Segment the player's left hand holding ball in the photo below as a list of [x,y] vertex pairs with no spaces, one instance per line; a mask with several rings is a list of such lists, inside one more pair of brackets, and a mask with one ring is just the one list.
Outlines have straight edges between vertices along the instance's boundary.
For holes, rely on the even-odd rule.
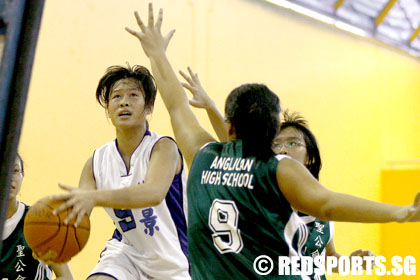
[[82,220],[85,214],[90,215],[92,210],[95,205],[95,191],[78,188],[73,187],[59,183],[59,187],[69,192],[65,194],[50,196],[50,199],[55,200],[65,200],[65,202],[53,210],[53,214],[57,215],[56,214],[67,209],[72,208],[70,213],[67,217],[64,222],[66,224],[71,220],[77,216],[76,222],[73,224],[77,227]]

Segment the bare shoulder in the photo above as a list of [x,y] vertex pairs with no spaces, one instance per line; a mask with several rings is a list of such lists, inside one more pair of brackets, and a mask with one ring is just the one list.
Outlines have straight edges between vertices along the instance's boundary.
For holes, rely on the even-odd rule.
[[93,156],[90,156],[87,160],[85,164],[85,166],[88,166],[89,165],[91,169],[92,165],[93,159]]
[[294,172],[296,169],[297,165],[299,165],[297,161],[287,156],[277,156],[278,161],[277,168],[277,176],[284,177],[282,176],[286,176],[291,173],[289,172]]
[[160,167],[164,164],[168,164],[173,163],[176,167],[176,174],[182,170],[182,158],[177,145],[175,141],[168,137],[161,137],[156,143],[153,149],[151,156],[151,162],[153,162],[155,166]]
[[168,137],[162,137],[157,141],[153,150],[152,153],[159,152],[168,152],[177,151],[178,149],[178,147],[175,141],[172,139]]
[[151,157],[156,159],[159,158],[166,159],[166,160],[170,159],[174,160],[181,161],[181,156],[176,142],[172,138],[166,137],[161,137],[156,143],[154,147],[152,152]]
[[90,157],[89,157],[84,166],[80,177],[79,183],[79,187],[81,188],[92,189],[96,189],[96,184],[94,176],[93,165],[93,156],[92,156]]

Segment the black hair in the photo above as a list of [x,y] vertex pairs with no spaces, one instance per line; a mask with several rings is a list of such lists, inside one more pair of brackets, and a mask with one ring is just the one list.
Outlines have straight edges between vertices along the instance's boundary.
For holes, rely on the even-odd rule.
[[271,148],[271,144],[278,132],[280,121],[279,115],[281,111],[279,98],[265,84],[244,84],[234,89],[227,98],[225,106],[225,114],[228,120],[234,127],[237,139],[241,139],[243,147],[243,157],[247,157],[254,156],[260,159],[265,160],[274,154]]
[[21,172],[23,176],[24,174],[24,163],[22,158],[19,154],[18,152],[17,155],[17,156],[19,160],[21,168]]
[[154,104],[157,90],[155,82],[153,77],[147,68],[139,65],[135,65],[132,67],[128,65],[127,67],[119,66],[111,66],[107,68],[106,72],[100,80],[97,87],[96,94],[96,98],[99,103],[102,107],[106,108],[109,102],[109,98],[113,87],[117,81],[124,79],[134,79],[138,84],[139,88],[143,94],[145,102],[145,108],[152,108]]
[[319,180],[319,173],[321,169],[322,165],[319,148],[315,137],[308,127],[307,122],[299,113],[295,112],[289,114],[287,109],[283,114],[283,121],[280,125],[280,131],[288,127],[292,127],[301,132],[303,136],[305,142],[308,158],[308,162],[306,166],[307,168],[314,177]]

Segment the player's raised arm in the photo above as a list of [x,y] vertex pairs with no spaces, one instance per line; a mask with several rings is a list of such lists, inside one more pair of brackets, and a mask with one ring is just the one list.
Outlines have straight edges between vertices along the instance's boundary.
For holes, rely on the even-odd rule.
[[170,31],[165,37],[161,34],[161,28],[163,16],[162,8],[160,9],[158,18],[155,22],[153,15],[153,7],[151,3],[149,5],[149,14],[147,27],[142,21],[136,11],[135,15],[140,31],[135,31],[129,28],[125,28],[128,32],[136,37],[140,40],[143,50],[150,60],[153,74],[165,105],[169,113],[176,140],[185,158],[188,165],[191,166],[194,157],[197,151],[205,144],[216,140],[202,128],[189,106],[188,98],[183,88],[171,66],[166,55],[166,49],[175,30]]
[[187,89],[192,93],[193,97],[189,102],[193,107],[205,109],[211,122],[212,126],[216,133],[220,141],[224,142],[228,142],[228,127],[221,112],[220,112],[215,103],[206,92],[202,86],[198,77],[198,74],[193,72],[189,66],[188,68],[189,76],[180,70],[179,72],[181,75],[188,83],[182,83],[183,87]]

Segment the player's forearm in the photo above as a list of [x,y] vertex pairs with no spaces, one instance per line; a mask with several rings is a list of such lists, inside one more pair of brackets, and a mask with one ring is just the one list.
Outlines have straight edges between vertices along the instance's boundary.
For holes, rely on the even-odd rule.
[[368,223],[374,223],[399,222],[408,217],[409,207],[405,207],[372,201],[354,196],[336,192],[330,190],[321,185],[308,171],[303,165],[292,159],[285,158],[279,162],[277,170],[277,176],[279,187],[286,198],[294,209],[318,218],[325,221],[338,221]]
[[[336,251],[334,242],[334,238],[332,237],[330,241],[328,243],[326,247],[326,257],[333,257],[337,258],[337,262],[338,262],[338,258],[342,257],[341,256],[341,254],[340,254]],[[336,273],[340,272],[338,270],[338,267],[333,267],[332,272]]]
[[167,57],[165,53],[159,53],[149,57],[151,64],[152,72],[156,81],[160,93],[166,107],[170,114],[173,108],[178,108],[181,106],[189,106],[188,98],[183,88],[171,66]]
[[56,277],[56,280],[73,280],[73,276],[70,269],[68,264],[51,264],[51,266],[53,270]]
[[214,140],[200,125],[197,119],[190,108],[188,98],[182,86],[178,80],[165,54],[155,55],[149,57],[151,62],[152,70],[154,76],[161,96],[168,111],[170,116],[175,138],[183,154],[187,164],[191,166],[194,157],[196,153],[203,144],[210,142]]
[[407,211],[407,207],[398,206],[389,204],[372,201],[350,195],[339,193],[331,192],[330,196],[320,208],[319,218],[323,220],[329,220],[349,222],[376,223],[398,222],[406,216]]
[[229,141],[228,140],[228,129],[226,123],[222,114],[218,109],[215,103],[212,100],[212,104],[208,107],[206,109],[209,118],[211,122],[212,126],[216,133],[220,141],[225,142]]
[[106,190],[102,190],[98,191],[94,194],[95,206],[107,207],[114,208],[123,208],[127,209],[136,208],[152,207],[158,205],[164,198],[166,193],[159,191],[158,187],[145,184],[138,185],[120,189]]

